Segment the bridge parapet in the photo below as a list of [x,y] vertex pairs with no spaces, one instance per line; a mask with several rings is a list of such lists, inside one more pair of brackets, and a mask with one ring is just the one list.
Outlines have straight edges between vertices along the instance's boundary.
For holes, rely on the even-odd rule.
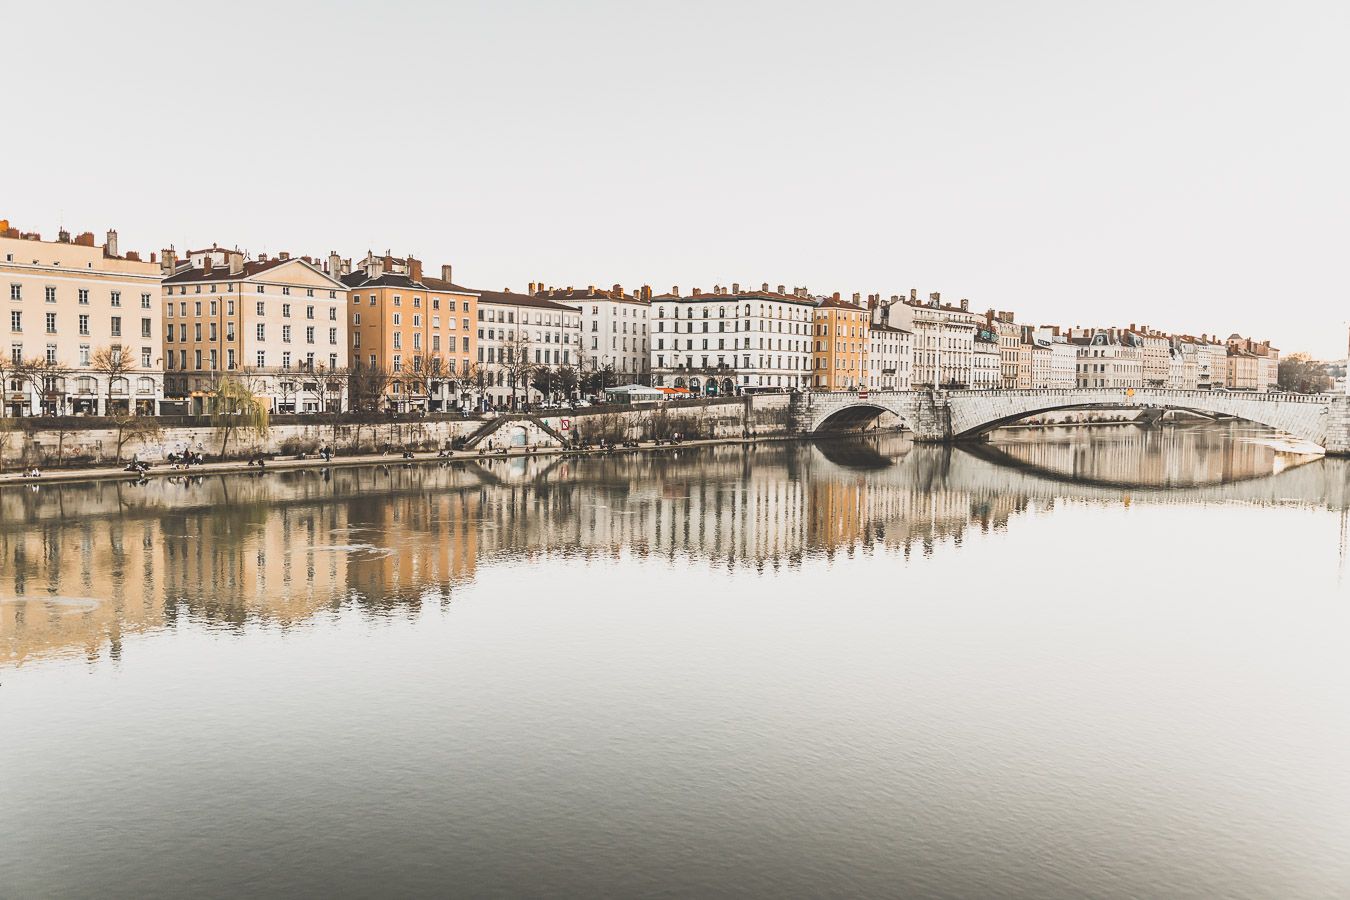
[[843,421],[883,410],[898,416],[918,441],[941,442],[975,438],[994,428],[1032,415],[1059,410],[1091,407],[1184,409],[1236,417],[1272,427],[1323,447],[1329,454],[1350,455],[1350,399],[1344,396],[1163,389],[1158,388],[1116,389],[1071,388],[1057,389],[965,391],[874,391],[863,394],[850,392],[812,392],[795,395],[792,405],[794,428],[803,433],[815,433],[832,420]]

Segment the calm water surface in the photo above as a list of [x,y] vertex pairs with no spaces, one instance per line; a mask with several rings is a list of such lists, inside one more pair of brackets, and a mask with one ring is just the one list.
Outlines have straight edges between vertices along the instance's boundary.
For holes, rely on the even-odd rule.
[[1350,893],[1350,595],[1346,556],[1350,466],[1308,455],[1267,432],[1237,426],[1131,427],[1002,432],[973,451],[913,446],[895,435],[818,445],[776,444],[594,459],[539,459],[0,490],[0,889],[2,897],[377,896],[1343,897]]

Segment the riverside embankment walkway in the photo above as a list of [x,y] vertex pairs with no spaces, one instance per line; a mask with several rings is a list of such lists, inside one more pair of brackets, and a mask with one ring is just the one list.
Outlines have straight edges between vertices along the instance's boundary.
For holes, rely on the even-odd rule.
[[397,452],[336,456],[327,461],[314,456],[269,459],[262,469],[243,460],[204,463],[187,468],[161,462],[155,463],[143,474],[126,471],[120,466],[41,470],[39,477],[25,477],[21,470],[0,474],[0,486],[52,484],[109,480],[137,481],[142,478],[193,477],[204,475],[252,474],[338,467],[416,464],[561,456],[583,457],[666,451],[683,448],[719,445],[749,444],[801,439],[798,435],[682,440],[678,443],[643,441],[635,447],[622,447],[579,449],[555,447],[514,448],[482,452],[475,450],[447,451],[446,456],[433,452],[414,452],[409,459]]

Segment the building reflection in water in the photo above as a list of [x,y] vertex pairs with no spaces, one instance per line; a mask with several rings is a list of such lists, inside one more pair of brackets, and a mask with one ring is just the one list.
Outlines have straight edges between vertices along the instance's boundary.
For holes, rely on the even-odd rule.
[[1242,501],[1346,509],[1346,463],[1296,453],[1257,429],[1220,425],[1189,428],[1062,429],[1050,432],[1002,432],[972,451],[914,445],[898,434],[817,444],[775,443],[584,458],[549,457],[207,477],[0,489],[0,640],[6,665],[68,652],[120,658],[124,634],[170,628],[183,616],[228,629],[259,621],[285,627],[349,605],[373,615],[414,614],[423,602],[442,602],[483,567],[558,554],[688,558],[734,567],[796,566],[806,557],[866,552],[925,553],[946,540],[958,545],[969,530],[995,531],[1029,508],[1049,509],[1064,501],[1199,503]]

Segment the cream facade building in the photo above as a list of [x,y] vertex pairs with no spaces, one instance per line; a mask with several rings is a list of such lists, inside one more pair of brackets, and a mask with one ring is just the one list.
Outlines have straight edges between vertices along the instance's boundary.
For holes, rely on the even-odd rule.
[[1129,389],[1143,387],[1143,356],[1142,347],[1134,333],[1113,328],[1096,330],[1075,328],[1070,331],[1069,341],[1076,347],[1077,355],[1077,388]]
[[939,293],[931,293],[926,304],[917,300],[917,291],[911,290],[909,300],[894,295],[889,303],[878,306],[873,313],[873,320],[909,331],[913,334],[913,388],[930,388],[935,386],[964,388],[972,385],[972,378],[975,335],[984,317],[970,312],[967,300],[962,300],[959,306],[943,305]]
[[181,262],[173,250],[164,251],[164,278],[162,283],[163,349],[167,401],[176,401],[181,412],[200,414],[210,413],[212,396],[223,378],[234,377],[264,399],[273,413],[340,411],[345,408],[348,358],[347,287],[314,259],[281,254],[250,259],[241,251],[214,247],[187,252]]
[[8,339],[0,363],[0,385],[3,389],[3,415],[60,415],[157,414],[163,394],[162,362],[160,347],[159,265],[153,254],[145,261],[136,252],[119,250],[116,230],[107,232],[105,243],[96,247],[92,232],[73,237],[62,228],[56,241],[43,241],[39,234],[22,232],[0,219],[0,278],[6,308],[0,327],[7,328]]

